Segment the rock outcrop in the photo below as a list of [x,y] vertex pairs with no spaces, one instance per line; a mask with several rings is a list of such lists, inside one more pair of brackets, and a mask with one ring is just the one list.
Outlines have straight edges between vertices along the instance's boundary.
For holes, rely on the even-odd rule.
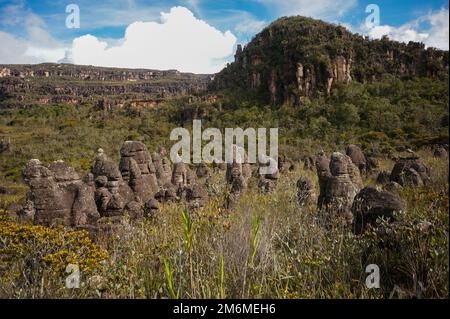
[[210,75],[199,75],[179,72],[175,70],[166,71],[110,68],[62,64],[52,64],[48,63],[33,65],[9,65],[0,67],[0,95],[8,98],[10,107],[25,105],[66,103],[74,105],[88,102],[97,105],[98,109],[108,111],[119,108],[128,107],[134,109],[149,108],[153,107],[170,97],[196,95],[206,90],[211,78]]
[[448,153],[446,149],[442,146],[438,146],[434,148],[433,155],[434,157],[444,159],[448,157]]
[[297,203],[301,206],[308,205],[313,203],[317,203],[317,198],[315,190],[314,185],[311,180],[307,177],[303,176],[298,180],[296,185],[297,187]]
[[27,198],[32,211],[27,213],[33,216],[34,223],[49,226],[58,225],[73,226],[84,225],[94,223],[100,217],[94,199],[94,193],[91,185],[84,183],[76,172],[63,161],[57,161],[46,167],[38,160],[34,159],[29,161],[23,171],[23,178],[25,182],[30,188]]
[[428,183],[430,176],[430,170],[422,161],[417,155],[412,155],[408,157],[403,157],[399,158],[393,168],[391,173],[390,180],[399,184],[402,186],[420,186]]
[[206,163],[203,162],[199,164],[198,165],[196,169],[196,174],[198,178],[206,178],[210,176],[211,174],[210,170]]
[[122,212],[126,205],[135,200],[135,196],[128,183],[123,180],[121,173],[117,164],[108,158],[102,149],[99,149],[97,154],[95,160],[92,170],[93,177],[95,178],[96,190],[96,200],[99,211],[102,217],[105,216],[107,217],[121,215]]
[[260,163],[260,169],[263,168],[274,167],[277,169],[273,173],[265,174],[260,171],[259,172],[259,180],[258,185],[261,191],[266,193],[270,193],[274,191],[277,185],[277,183],[279,178],[280,172],[277,166],[277,160],[269,157],[266,158],[266,163]]
[[328,157],[322,152],[317,156],[315,163],[318,178],[320,191],[319,193],[318,202],[317,204],[319,209],[323,208],[322,207],[326,191],[326,188],[328,180],[331,176],[330,165],[330,161]]
[[346,155],[349,156],[352,161],[359,169],[361,173],[365,172],[366,170],[367,163],[366,158],[364,154],[360,148],[357,146],[352,144],[346,147]]
[[1,140],[0,143],[0,154],[8,152],[11,150],[11,143],[9,139],[7,140]]
[[154,194],[159,190],[156,174],[156,170],[152,160],[152,158],[147,148],[144,143],[136,141],[125,141],[120,151],[121,158],[119,166],[123,180],[128,183],[137,198],[144,203],[153,198]]
[[324,194],[320,194],[323,199],[321,208],[325,210],[329,216],[328,217],[333,219],[336,218],[341,219],[348,224],[352,221],[351,208],[354,198],[361,188],[362,184],[358,168],[353,163],[349,157],[338,152],[332,153],[330,164],[330,170],[331,176],[327,177],[326,185],[324,189]]
[[379,191],[372,187],[366,187],[357,194],[352,205],[352,211],[354,219],[353,225],[355,234],[361,234],[366,230],[368,226],[376,227],[376,223],[377,219],[382,218],[391,222],[395,220],[395,213],[404,212],[406,208],[405,204],[398,196],[386,191]]
[[165,149],[165,148],[160,147],[158,151],[159,152],[156,152],[152,153],[152,160],[155,167],[157,180],[158,180],[158,185],[163,186],[170,183],[172,178],[172,172],[171,163],[169,159],[167,157],[167,153]]

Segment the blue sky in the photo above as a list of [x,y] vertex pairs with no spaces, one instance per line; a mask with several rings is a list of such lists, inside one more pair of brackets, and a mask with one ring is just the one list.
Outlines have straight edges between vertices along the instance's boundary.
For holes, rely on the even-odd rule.
[[[448,0],[430,0],[426,1],[412,0],[381,1],[371,0],[175,0],[168,1],[154,0],[97,1],[93,0],[52,1],[46,0],[0,0],[0,59],[0,63],[32,63],[61,61],[84,64],[103,64],[110,66],[150,67],[154,68],[171,67],[168,58],[184,60],[172,66],[186,71],[215,73],[231,58],[237,43],[246,43],[267,24],[281,16],[300,14],[343,25],[352,31],[362,33],[376,38],[386,34],[393,39],[406,42],[410,40],[421,41],[428,45],[448,50]],[[80,12],[80,28],[70,29],[66,27],[66,6],[71,3],[78,5]],[[380,10],[380,25],[369,29],[364,24],[368,14],[365,7],[370,4],[376,4]],[[171,10],[175,7],[183,7],[183,10]],[[137,50],[147,53],[134,55]],[[209,47],[201,41],[214,44]],[[177,54],[173,51],[181,51],[184,55]],[[164,44],[159,46],[153,40]],[[161,12],[166,14],[164,19]]]

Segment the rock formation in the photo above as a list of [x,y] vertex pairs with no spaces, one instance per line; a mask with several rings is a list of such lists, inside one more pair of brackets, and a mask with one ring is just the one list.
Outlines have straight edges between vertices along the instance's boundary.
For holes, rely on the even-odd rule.
[[390,172],[384,171],[380,171],[376,179],[376,182],[380,184],[384,185],[388,183],[389,183],[390,179]]
[[304,176],[298,180],[296,185],[297,187],[297,203],[301,206],[302,206],[314,203],[315,205],[317,202],[317,198],[315,190],[314,185],[308,177]]
[[196,174],[198,178],[205,178],[209,177],[211,173],[210,172],[209,168],[206,164],[206,163],[203,162],[199,164],[198,165],[196,169]]
[[317,204],[319,209],[321,209],[323,204],[324,199],[326,190],[326,186],[329,178],[331,177],[330,166],[330,161],[326,155],[322,152],[320,152],[317,157],[315,163],[318,178],[319,182],[319,186],[320,190]]
[[277,166],[277,160],[269,157],[266,157],[266,163],[260,163],[260,168],[266,168],[270,166],[275,167],[276,171],[272,173],[268,174],[259,173],[259,181],[258,185],[261,191],[263,192],[270,193],[274,191],[277,185],[277,184],[279,177],[279,170]]
[[30,188],[27,198],[29,202],[28,208],[35,211],[26,213],[32,215],[35,224],[50,226],[59,224],[67,226],[73,226],[84,225],[94,223],[100,217],[94,199],[94,193],[89,184],[84,183],[76,172],[63,161],[59,161],[52,163],[49,167],[45,167],[39,160],[34,159],[29,161],[23,171],[23,178],[25,182]]
[[302,160],[304,166],[302,167],[306,170],[314,170],[315,165],[315,161],[313,157],[311,156],[304,156]]
[[366,164],[367,166],[366,158],[364,154],[360,148],[357,146],[352,144],[346,147],[346,155],[350,157],[352,161],[359,169],[361,173],[365,172],[366,170]]
[[210,76],[182,73],[175,70],[166,71],[108,68],[63,64],[38,64],[36,65],[16,65],[0,66],[0,71],[2,80],[0,84],[0,94],[9,98],[11,107],[24,105],[65,103],[72,104],[91,103],[101,110],[108,111],[126,106],[134,108],[151,107],[170,97],[185,95],[193,95],[205,91],[210,81]]
[[430,172],[429,168],[425,165],[417,155],[412,155],[408,157],[402,157],[398,159],[392,170],[390,178],[391,181],[396,182],[402,186],[420,186],[428,183],[430,176]]
[[[448,73],[448,51],[426,49],[423,44],[411,42],[407,44],[391,41],[386,38],[376,41],[372,41],[360,35],[351,33],[343,27],[304,17],[297,16],[280,18],[272,23],[258,34],[243,48],[236,53],[236,59],[214,77],[210,88],[219,90],[230,89],[248,91],[258,95],[265,103],[295,105],[301,105],[304,101],[319,94],[330,95],[335,86],[349,83],[353,81],[364,83],[381,80],[384,74],[388,73],[399,78],[409,78],[424,77],[445,79]],[[339,42],[339,50],[332,46]],[[371,52],[370,56],[365,52]]]
[[349,157],[338,152],[332,153],[330,164],[330,171],[331,175],[327,179],[323,194],[319,195],[323,199],[322,204],[319,208],[324,208],[327,212],[329,218],[333,218],[336,217],[348,223],[352,221],[351,208],[354,198],[361,188],[362,184],[361,178],[359,174],[359,170],[353,163]]
[[7,140],[1,140],[0,143],[0,154],[8,152],[11,150],[11,143],[9,139]]
[[398,196],[386,191],[379,191],[372,187],[366,187],[357,194],[352,205],[352,211],[354,219],[354,232],[357,234],[361,234],[369,226],[376,227],[376,220],[379,218],[390,220],[391,222],[395,220],[395,212],[399,213],[406,210],[406,205]]
[[120,152],[121,158],[119,167],[124,181],[128,183],[137,198],[144,203],[151,199],[158,190],[158,185],[155,166],[153,165],[152,158],[147,148],[144,143],[136,141],[126,141],[122,146]]
[[436,146],[433,152],[433,156],[437,158],[441,158],[444,159],[448,157],[448,153],[446,149],[442,146]]

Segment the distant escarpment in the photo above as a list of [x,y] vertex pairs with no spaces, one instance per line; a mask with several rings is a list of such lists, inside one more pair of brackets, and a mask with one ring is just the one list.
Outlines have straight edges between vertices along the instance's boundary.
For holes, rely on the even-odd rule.
[[386,37],[380,40],[370,40],[366,37],[349,32],[345,28],[309,18],[298,17],[281,18],[274,22],[255,37],[244,49],[239,45],[233,62],[216,75],[210,87],[212,90],[239,89],[254,93],[268,103],[277,104],[285,103],[291,105],[301,104],[305,97],[313,97],[319,95],[330,95],[333,87],[340,83],[355,81],[363,83],[371,83],[382,80],[386,75],[394,76],[405,80],[424,77],[440,80],[448,79],[448,52],[432,48],[425,49],[424,44],[412,42],[407,44],[391,41]]
[[0,108],[21,107],[39,104],[56,104],[61,103],[72,104],[91,103],[105,109],[124,106],[128,104],[139,106],[153,106],[168,98],[183,95],[196,95],[205,91],[210,80],[210,75],[201,75],[186,73],[181,73],[175,70],[162,71],[152,70],[109,68],[63,64],[41,64],[37,65],[0,65]]

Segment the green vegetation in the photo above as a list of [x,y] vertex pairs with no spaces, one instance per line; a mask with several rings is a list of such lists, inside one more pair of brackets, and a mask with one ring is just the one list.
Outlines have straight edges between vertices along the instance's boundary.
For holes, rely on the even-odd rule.
[[[0,98],[0,139],[11,139],[11,149],[0,154],[0,184],[12,192],[0,195],[0,297],[205,298],[409,298],[413,297],[448,298],[449,269],[448,240],[449,228],[448,161],[432,157],[431,150],[435,144],[449,144],[448,53],[432,49],[424,50],[422,45],[411,43],[407,45],[383,40],[369,42],[338,27],[310,19],[298,17],[278,20],[260,34],[244,50],[248,55],[245,69],[242,61],[230,65],[216,77],[211,93],[220,96],[216,102],[188,102],[188,97],[173,98],[153,108],[118,107],[108,111],[99,110],[93,103],[41,105],[36,100],[30,108],[28,103]],[[405,188],[399,193],[407,203],[407,212],[391,225],[381,221],[384,233],[368,232],[361,236],[354,236],[351,229],[336,225],[325,227],[325,219],[313,206],[299,207],[296,203],[296,182],[301,175],[310,177],[319,192],[316,173],[299,168],[281,176],[276,190],[272,195],[261,194],[253,183],[241,197],[235,212],[229,213],[222,209],[227,187],[223,173],[214,176],[209,187],[217,194],[201,209],[189,212],[183,204],[166,204],[155,216],[132,222],[126,219],[97,237],[95,245],[87,238],[86,233],[19,224],[7,219],[9,205],[24,203],[27,187],[21,182],[21,171],[29,159],[37,158],[46,164],[61,158],[83,175],[89,171],[98,148],[103,148],[106,154],[118,163],[121,144],[128,139],[143,141],[152,152],[160,146],[171,148],[170,131],[177,126],[191,127],[193,118],[201,118],[203,128],[214,127],[223,131],[226,127],[279,127],[280,152],[295,160],[323,149],[327,152],[342,150],[350,143],[360,144],[364,150],[378,151],[381,169],[390,170],[394,164],[389,158],[408,148],[418,152],[431,169],[431,183],[419,188]],[[352,58],[353,81],[348,84],[336,83],[328,96],[324,85],[339,55]],[[296,80],[296,66],[299,60],[314,73],[317,87],[313,94],[301,96]],[[81,289],[68,290],[63,286],[66,276],[61,267],[71,261],[83,264]],[[367,289],[365,267],[369,264],[378,264],[381,271],[381,289]],[[274,68],[278,77],[277,88],[278,103],[270,103],[270,75]],[[262,84],[258,90],[249,89],[249,75],[253,71],[261,72]],[[29,282],[22,272],[31,261],[36,265],[35,281]],[[302,103],[287,103],[286,98],[292,93]],[[263,63],[250,64],[252,57],[259,57]],[[376,181],[369,177],[364,183],[372,186]],[[42,82],[54,83],[59,80],[51,77]],[[391,52],[399,57],[391,60]]]
[[[325,227],[325,219],[312,206],[298,207],[295,201],[295,183],[300,175],[309,176],[315,183],[318,192],[317,178],[313,172],[301,169],[282,175],[275,193],[271,196],[259,193],[255,184],[243,195],[235,212],[229,214],[222,210],[223,195],[214,198],[203,208],[187,213],[183,204],[168,204],[154,217],[134,222],[125,221],[97,239],[97,244],[107,250],[109,256],[101,269],[89,274],[81,272],[81,289],[62,289],[66,273],[44,282],[45,297],[63,297],[69,294],[73,297],[132,298],[387,298],[395,298],[447,298],[449,277],[448,232],[448,170],[446,161],[434,159],[428,151],[419,153],[433,170],[431,185],[417,189],[404,189],[400,195],[408,201],[408,212],[394,224],[386,224],[384,233],[367,232],[364,236],[353,236],[351,229],[336,225],[330,228]],[[16,297],[16,281],[11,278],[13,268],[0,271],[1,282],[0,297]],[[366,266],[370,264],[379,264],[381,275],[381,289],[366,289]],[[213,176],[212,185],[221,195],[226,188],[224,173]],[[20,296],[38,296],[25,289]],[[101,285],[92,285],[93,278],[100,278]],[[392,161],[385,160],[382,166],[392,166]]]

